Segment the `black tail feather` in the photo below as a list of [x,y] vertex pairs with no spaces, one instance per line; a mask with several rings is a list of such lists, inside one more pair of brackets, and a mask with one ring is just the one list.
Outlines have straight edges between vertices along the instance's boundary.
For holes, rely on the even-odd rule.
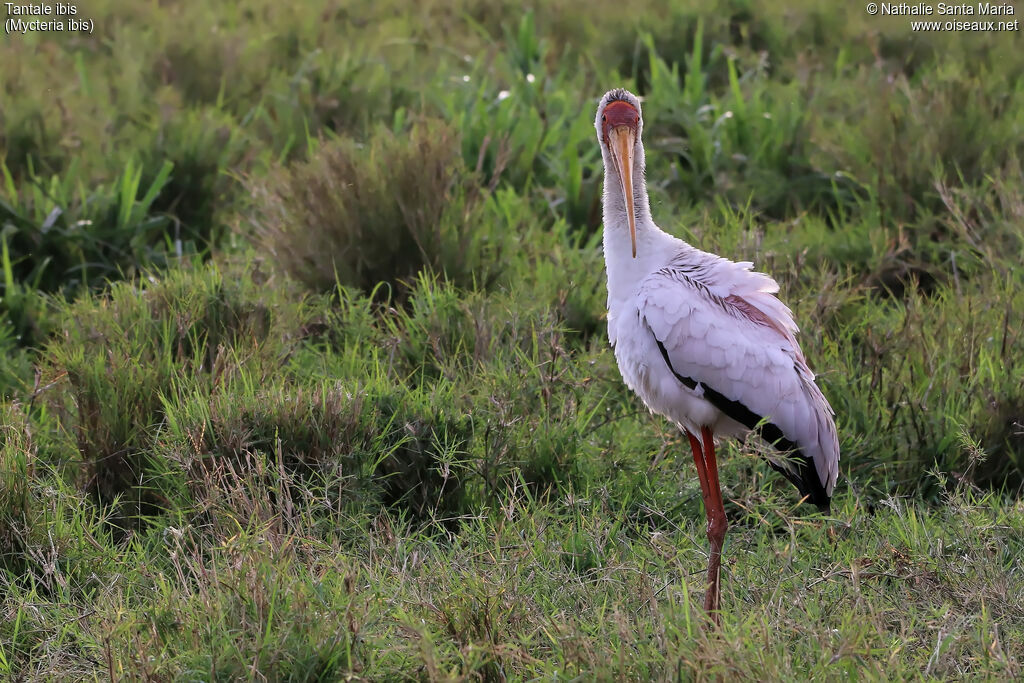
[[821,512],[826,514],[830,512],[830,497],[821,482],[812,460],[800,452],[791,452],[785,456],[790,466],[795,468],[795,470],[776,463],[769,459],[769,464],[793,483],[801,494],[807,501],[816,505]]
[[682,384],[693,391],[700,387],[703,397],[724,414],[735,421],[758,433],[762,438],[784,454],[788,461],[796,469],[791,469],[769,460],[772,467],[788,478],[797,488],[802,496],[825,513],[830,512],[830,497],[822,484],[812,460],[803,453],[797,444],[785,436],[780,428],[752,411],[740,402],[729,399],[713,388],[704,383],[678,373],[672,365],[667,350],[648,325],[648,329],[654,338],[665,362],[672,373]]

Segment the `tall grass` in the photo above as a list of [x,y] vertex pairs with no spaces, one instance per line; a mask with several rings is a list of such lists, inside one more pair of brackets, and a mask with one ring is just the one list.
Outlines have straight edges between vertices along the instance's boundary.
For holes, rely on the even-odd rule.
[[251,188],[255,199],[251,220],[257,240],[265,249],[270,260],[313,290],[328,291],[338,283],[370,290],[382,282],[395,289],[407,286],[421,269],[442,273],[466,287],[478,279],[484,287],[494,276],[498,259],[492,253],[473,259],[480,241],[480,217],[473,206],[480,192],[460,163],[458,141],[451,127],[429,121],[417,124],[401,139],[385,129],[375,133],[366,146],[351,140],[327,141],[310,160],[274,174]]
[[[1020,678],[1024,643],[1024,506],[1024,193],[1020,71],[1024,61],[1012,35],[912,34],[904,24],[817,2],[631,2],[474,3],[132,4],[109,0],[91,6],[95,37],[28,35],[0,44],[5,71],[0,94],[0,388],[0,676],[14,679],[423,679]],[[622,383],[606,340],[600,213],[601,164],[592,126],[595,100],[612,85],[643,94],[652,211],[659,225],[697,245],[771,272],[802,328],[801,343],[836,413],[844,459],[832,517],[810,516],[759,457],[759,443],[723,443],[721,469],[729,521],[722,631],[707,634],[699,608],[705,547],[699,491],[685,441],[674,427],[647,413]]]

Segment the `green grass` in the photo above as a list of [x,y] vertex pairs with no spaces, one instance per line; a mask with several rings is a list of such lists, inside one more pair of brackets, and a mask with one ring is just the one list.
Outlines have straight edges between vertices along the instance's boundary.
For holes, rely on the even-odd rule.
[[[97,24],[94,35],[12,35],[0,45],[0,393],[0,678],[16,680],[795,679],[1020,679],[1024,665],[1024,93],[1017,34],[911,33],[908,22],[810,0],[784,6],[758,1],[596,3],[422,2],[143,4],[109,0],[78,8]],[[700,609],[706,552],[700,494],[686,440],[623,387],[606,339],[600,223],[601,164],[592,124],[597,97],[620,84],[643,94],[649,182],[656,222],[692,243],[772,273],[802,328],[801,343],[837,415],[843,460],[831,516],[812,514],[758,456],[759,443],[724,445],[721,466],[728,518],[721,631],[707,632]]]

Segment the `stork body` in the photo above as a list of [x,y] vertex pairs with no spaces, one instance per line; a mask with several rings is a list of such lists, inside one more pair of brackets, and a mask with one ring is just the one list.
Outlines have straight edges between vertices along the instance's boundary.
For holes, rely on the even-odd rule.
[[726,528],[714,448],[716,436],[741,438],[754,429],[780,451],[768,461],[796,485],[802,496],[826,510],[838,475],[839,448],[832,410],[816,384],[795,337],[797,327],[788,308],[775,295],[779,286],[769,276],[752,271],[750,262],[734,262],[700,250],[660,230],[651,218],[645,183],[640,102],[626,90],[612,90],[601,99],[595,124],[604,160],[604,244],[608,290],[608,332],[623,379],[651,410],[676,423],[688,436],[701,483],[711,547],[705,608],[716,624],[718,619],[720,559]]

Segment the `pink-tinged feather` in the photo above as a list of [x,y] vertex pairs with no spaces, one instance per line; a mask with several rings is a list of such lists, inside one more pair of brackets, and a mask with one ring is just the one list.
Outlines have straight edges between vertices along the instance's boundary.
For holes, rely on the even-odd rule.
[[[831,409],[816,384],[795,336],[797,329],[790,310],[774,295],[779,285],[766,275],[748,270],[752,264],[732,262],[696,249],[672,237],[675,247],[667,265],[650,274],[640,285],[638,308],[641,317],[667,349],[674,369],[744,405],[759,415],[770,416],[773,422],[812,459],[824,489],[831,493],[836,478],[839,450]],[[663,410],[657,397],[653,397],[654,410],[687,425],[687,414],[676,414],[666,399]]]

